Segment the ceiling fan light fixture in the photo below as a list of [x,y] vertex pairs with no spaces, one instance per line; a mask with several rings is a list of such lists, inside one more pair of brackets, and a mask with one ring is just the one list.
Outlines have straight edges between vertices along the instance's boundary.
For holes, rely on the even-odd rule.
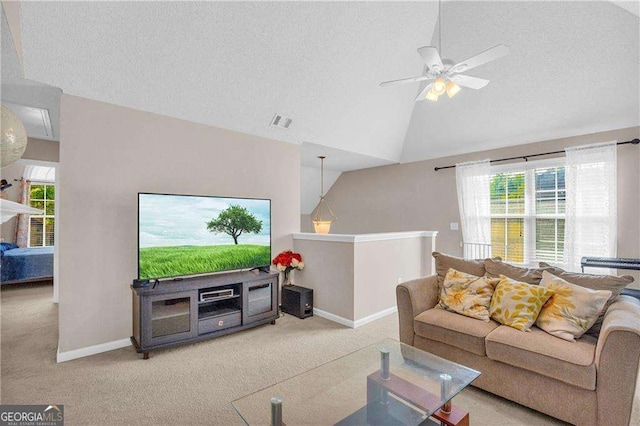
[[432,87],[432,89],[429,90],[426,95],[426,99],[431,101],[433,102],[437,102],[439,97],[439,95],[434,92]]
[[444,93],[446,89],[446,85],[444,79],[440,76],[434,83],[432,89],[431,89],[435,94],[439,96],[443,94]]
[[446,92],[449,98],[451,98],[457,94],[461,89],[461,87],[459,86],[454,82],[450,80],[450,81],[447,82],[446,87]]

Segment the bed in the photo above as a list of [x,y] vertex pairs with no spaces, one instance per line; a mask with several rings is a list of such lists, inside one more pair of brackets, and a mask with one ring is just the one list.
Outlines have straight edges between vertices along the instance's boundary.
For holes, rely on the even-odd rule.
[[0,268],[1,272],[0,282],[2,285],[51,279],[53,278],[53,247],[18,248],[13,244],[2,243]]

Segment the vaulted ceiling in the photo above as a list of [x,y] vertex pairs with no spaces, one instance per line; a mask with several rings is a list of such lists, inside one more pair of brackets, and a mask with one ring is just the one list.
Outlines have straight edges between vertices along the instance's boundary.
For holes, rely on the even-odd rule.
[[510,46],[510,55],[469,71],[468,75],[490,79],[491,83],[482,90],[464,90],[453,99],[442,99],[435,104],[427,101],[416,103],[403,146],[401,161],[413,161],[621,128],[640,125],[640,41],[640,18],[610,2],[558,2],[473,2],[444,2],[442,9],[442,47],[445,57],[460,61],[499,43]]
[[[640,125],[639,87],[640,75],[638,2],[610,1],[490,1],[443,1],[442,6],[442,29],[438,25],[438,2],[21,2],[24,77],[62,89],[66,93],[302,145],[303,166],[314,169],[319,152],[327,155],[327,169],[338,171],[431,158],[586,133]],[[482,90],[465,89],[453,99],[442,97],[438,103],[412,101],[422,87],[419,83],[383,88],[377,86],[380,81],[420,75],[425,67],[416,51],[419,46],[439,44],[441,31],[443,56],[458,62],[500,43],[510,46],[510,55],[467,72],[492,81]],[[294,119],[288,131],[269,126],[275,112]],[[3,28],[3,69],[6,63]]]

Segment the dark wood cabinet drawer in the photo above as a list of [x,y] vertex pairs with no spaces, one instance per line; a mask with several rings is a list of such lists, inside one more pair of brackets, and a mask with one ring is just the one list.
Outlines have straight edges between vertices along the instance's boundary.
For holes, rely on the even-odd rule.
[[236,311],[236,312],[200,320],[198,322],[198,334],[200,335],[217,331],[232,327],[241,325],[241,311]]

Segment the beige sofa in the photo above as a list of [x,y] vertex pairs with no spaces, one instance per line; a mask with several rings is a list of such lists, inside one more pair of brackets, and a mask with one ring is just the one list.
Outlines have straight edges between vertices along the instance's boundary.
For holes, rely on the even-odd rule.
[[[524,332],[493,322],[486,322],[436,308],[439,292],[438,275],[402,283],[396,290],[399,318],[400,338],[402,342],[482,372],[481,376],[473,382],[474,386],[570,423],[578,425],[629,425],[640,360],[640,301],[628,296],[618,296],[607,309],[598,338],[585,335],[575,343],[562,340],[534,327],[531,332]],[[478,274],[479,262],[474,262],[466,272]]]

